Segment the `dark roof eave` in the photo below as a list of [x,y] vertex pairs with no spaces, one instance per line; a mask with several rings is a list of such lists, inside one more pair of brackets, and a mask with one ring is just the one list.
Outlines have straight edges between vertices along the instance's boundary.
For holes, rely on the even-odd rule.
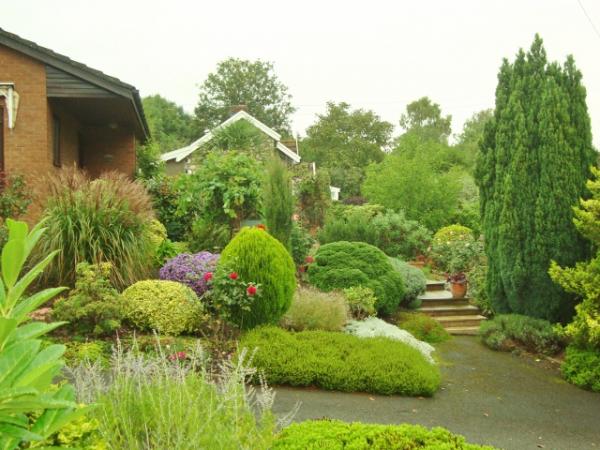
[[150,131],[144,113],[140,95],[138,90],[133,86],[123,82],[117,78],[107,75],[102,72],[70,59],[49,49],[42,47],[35,43],[8,32],[0,28],[0,44],[40,61],[46,64],[57,68],[107,90],[108,91],[130,100],[134,111],[142,132],[142,141],[147,141],[150,137]]

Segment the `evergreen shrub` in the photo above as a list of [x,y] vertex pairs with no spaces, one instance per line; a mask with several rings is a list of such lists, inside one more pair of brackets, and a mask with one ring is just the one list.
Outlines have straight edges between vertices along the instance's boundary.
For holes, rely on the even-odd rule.
[[263,229],[245,227],[238,233],[224,249],[221,255],[220,264],[226,265],[237,273],[242,280],[259,284],[260,295],[256,296],[248,311],[240,311],[240,317],[234,318],[237,323],[242,324],[244,328],[251,328],[264,323],[277,323],[290,306],[296,288],[295,267],[292,258],[285,247],[276,239]]
[[597,392],[600,392],[600,351],[582,349],[570,344],[567,348],[564,361],[561,367],[561,370],[566,380],[579,387]]
[[439,388],[440,374],[437,366],[430,364],[419,351],[401,342],[381,337],[365,339],[339,332],[314,331],[289,332],[275,326],[267,326],[255,329],[247,333],[240,342],[240,348],[246,348],[250,351],[256,350],[252,364],[263,373],[268,383],[296,386],[316,386],[324,389],[348,392],[367,392],[387,395],[430,396]]
[[420,302],[416,303],[418,297],[425,292],[426,288],[427,280],[422,270],[411,265],[397,258],[390,258],[393,267],[401,274],[405,287],[403,304],[416,307],[420,306]]
[[388,258],[382,251],[371,245],[360,242],[350,242],[340,241],[321,246],[316,254],[314,263],[309,266],[308,274],[310,283],[322,290],[329,291],[336,289],[343,289],[356,286],[363,286],[371,288],[377,298],[376,307],[377,311],[383,314],[391,314],[397,308],[404,296],[404,286],[401,275],[393,268]]
[[310,287],[302,287],[296,290],[292,304],[281,320],[281,325],[285,328],[297,331],[310,330],[341,331],[345,324],[348,318],[348,306],[343,295],[335,292],[326,293]]
[[197,331],[203,320],[203,307],[200,301],[192,289],[185,285],[174,281],[158,280],[145,280],[136,283],[126,289],[123,294],[125,314],[127,318],[136,328],[146,331],[154,330],[161,334],[174,335],[179,335],[183,333]]

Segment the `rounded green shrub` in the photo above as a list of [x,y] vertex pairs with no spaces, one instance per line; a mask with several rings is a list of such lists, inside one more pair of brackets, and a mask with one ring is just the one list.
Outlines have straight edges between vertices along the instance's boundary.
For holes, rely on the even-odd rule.
[[136,327],[142,330],[156,330],[159,334],[178,335],[187,332],[193,332],[198,328],[203,318],[203,306],[192,289],[178,282],[161,280],[146,280],[135,283],[123,292],[124,306],[126,317]]
[[363,286],[372,289],[377,299],[376,308],[379,313],[390,314],[397,308],[404,296],[405,291],[402,277],[392,266],[387,256],[380,250],[372,245],[360,242],[339,241],[324,245],[319,249],[315,256],[315,262],[310,265],[308,272],[310,283],[322,290],[327,291],[338,289],[344,289],[355,286]]
[[401,274],[405,287],[405,291],[403,304],[410,305],[420,306],[420,301],[415,305],[415,302],[419,296],[425,292],[426,288],[427,280],[422,270],[416,267],[412,266],[408,263],[397,258],[390,258],[393,267]]
[[407,312],[398,314],[397,319],[397,326],[411,333],[416,338],[422,341],[430,343],[438,343],[446,341],[451,338],[449,334],[438,321],[422,313],[410,313]]
[[567,348],[564,362],[560,368],[566,380],[579,387],[597,392],[600,392],[600,352],[597,351],[582,349],[570,344]]
[[233,269],[243,281],[258,284],[258,292],[248,310],[241,311],[238,318],[233,316],[233,320],[244,328],[252,328],[258,325],[268,323],[277,323],[289,308],[296,288],[295,266],[291,256],[284,246],[276,239],[260,228],[251,228],[245,227],[238,233],[224,249],[221,255],[219,265],[223,264]]

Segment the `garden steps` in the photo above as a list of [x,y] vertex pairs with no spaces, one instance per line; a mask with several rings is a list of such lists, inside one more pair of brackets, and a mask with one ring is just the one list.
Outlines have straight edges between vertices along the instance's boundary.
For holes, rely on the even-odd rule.
[[481,313],[478,307],[470,304],[468,298],[460,299],[454,299],[451,293],[445,289],[445,282],[430,280],[427,284],[426,292],[419,297],[422,303],[419,312],[426,314],[439,322],[450,334],[457,335],[473,335],[477,334],[481,322],[487,319]]

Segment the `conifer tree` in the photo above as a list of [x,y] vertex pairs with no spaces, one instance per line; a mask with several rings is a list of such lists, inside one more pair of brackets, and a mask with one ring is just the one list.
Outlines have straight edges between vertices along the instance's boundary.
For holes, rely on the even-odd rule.
[[278,156],[274,156],[267,162],[266,171],[266,178],[263,184],[263,209],[264,217],[269,233],[283,244],[286,249],[290,250],[291,246],[290,239],[293,225],[292,218],[294,207],[294,199],[292,191],[292,182],[290,173],[285,165]]
[[573,299],[549,279],[548,270],[552,259],[563,265],[571,265],[589,255],[589,248],[574,228],[572,205],[586,194],[585,184],[597,156],[592,145],[590,121],[585,100],[586,94],[581,82],[581,75],[570,56],[563,66],[548,62],[541,38],[537,34],[529,52],[519,51],[513,63],[504,60],[499,72],[494,117],[486,126],[477,163],[476,177],[480,188],[482,221],[489,263],[487,285],[489,295],[496,311],[520,313],[555,321],[569,319],[573,311]]

